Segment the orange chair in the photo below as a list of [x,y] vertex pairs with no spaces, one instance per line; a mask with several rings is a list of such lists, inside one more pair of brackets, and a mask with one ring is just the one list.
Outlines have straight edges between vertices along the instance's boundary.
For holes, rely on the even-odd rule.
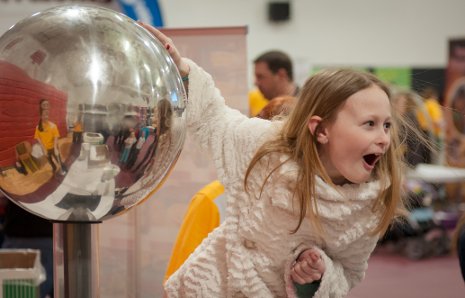
[[31,155],[32,149],[30,142],[26,141],[24,141],[17,144],[16,147],[17,158],[22,164],[28,173],[32,173],[38,170],[40,168],[39,167]]
[[201,189],[200,191],[195,194],[190,203],[187,211],[185,215],[172,251],[172,254],[165,275],[164,282],[168,279],[170,275],[176,271],[209,233],[219,225],[220,219],[218,208],[213,200],[224,192],[224,187],[219,181],[215,180]]
[[269,102],[258,89],[254,89],[254,90],[249,91],[248,95],[249,101],[249,115],[250,117],[254,117],[260,113],[260,112]]

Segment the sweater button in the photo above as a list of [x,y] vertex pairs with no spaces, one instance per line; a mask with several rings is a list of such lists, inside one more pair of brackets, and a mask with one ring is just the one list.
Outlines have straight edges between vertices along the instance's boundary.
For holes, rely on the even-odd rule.
[[248,249],[255,249],[256,247],[256,246],[255,242],[247,239],[244,239],[244,243],[243,241],[244,246]]

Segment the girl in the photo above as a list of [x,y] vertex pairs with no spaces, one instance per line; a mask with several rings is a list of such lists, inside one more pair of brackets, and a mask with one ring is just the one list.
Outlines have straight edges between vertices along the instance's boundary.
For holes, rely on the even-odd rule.
[[178,270],[166,282],[165,289],[167,297],[296,297],[295,285],[312,283],[318,288],[313,297],[343,297],[362,279],[367,268],[367,261],[378,240],[402,205],[401,199],[401,152],[396,151],[398,141],[387,87],[372,75],[351,70],[322,71],[307,81],[290,116],[280,122],[248,117],[226,106],[211,77],[192,61],[182,58],[170,39],[151,26],[142,24],[148,30],[165,46],[176,64],[188,88],[187,122],[189,131],[212,156],[228,199],[227,216],[223,223],[209,235]]
[[66,173],[65,167],[63,165],[60,156],[58,146],[58,140],[60,136],[58,129],[55,123],[49,121],[49,113],[50,113],[48,100],[42,99],[39,106],[40,119],[38,124],[35,130],[34,138],[39,142],[52,168],[53,173],[55,173],[57,169],[57,164],[60,169],[60,175],[65,175]]

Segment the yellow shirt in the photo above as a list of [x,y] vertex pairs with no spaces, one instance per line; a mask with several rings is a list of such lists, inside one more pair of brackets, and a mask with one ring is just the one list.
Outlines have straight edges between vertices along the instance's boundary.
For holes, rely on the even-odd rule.
[[[441,105],[439,103],[435,98],[431,98],[424,101],[424,105],[426,112],[427,112],[431,122],[433,130],[432,132],[436,136],[440,136],[444,119]],[[420,126],[423,130],[431,130],[429,123],[421,109],[417,113],[417,119]]]
[[55,138],[59,138],[59,133],[57,127],[53,122],[48,121],[44,123],[43,124],[43,131],[39,131],[39,127],[37,126],[35,131],[34,138],[40,140],[47,151],[54,148],[54,142]]
[[79,121],[75,123],[73,129],[74,132],[81,132],[83,131],[81,121],[80,123]]
[[255,117],[268,103],[269,102],[258,89],[255,89],[250,91],[248,95],[249,101],[249,113],[251,117]]

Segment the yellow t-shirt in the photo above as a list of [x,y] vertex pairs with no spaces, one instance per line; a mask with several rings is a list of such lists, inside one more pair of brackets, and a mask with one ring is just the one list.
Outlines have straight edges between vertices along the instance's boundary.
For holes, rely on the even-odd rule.
[[251,117],[255,117],[268,103],[269,102],[258,89],[250,90],[248,95],[249,101],[249,113]]
[[78,122],[74,123],[73,131],[76,132],[83,132],[82,126],[81,122],[77,121]]
[[34,138],[40,140],[47,151],[54,148],[54,142],[55,138],[59,138],[59,133],[57,127],[53,122],[48,121],[44,123],[43,124],[43,131],[40,131],[38,126],[37,126],[35,131]]

